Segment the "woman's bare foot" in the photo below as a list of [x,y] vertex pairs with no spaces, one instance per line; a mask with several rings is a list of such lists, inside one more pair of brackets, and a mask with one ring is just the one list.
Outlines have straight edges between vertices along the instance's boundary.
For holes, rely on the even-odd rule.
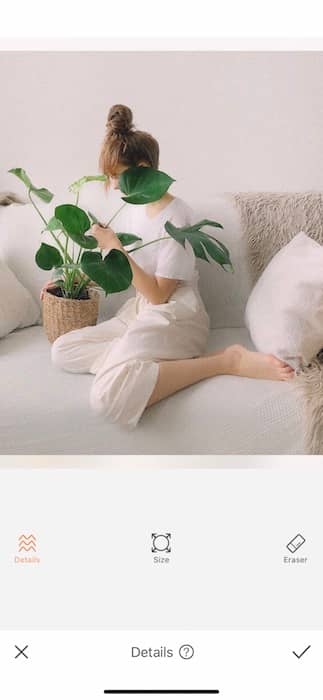
[[228,374],[253,378],[273,380],[286,381],[294,377],[294,369],[273,355],[250,351],[244,347],[239,345],[235,345],[227,348],[224,352],[224,359],[228,366]]

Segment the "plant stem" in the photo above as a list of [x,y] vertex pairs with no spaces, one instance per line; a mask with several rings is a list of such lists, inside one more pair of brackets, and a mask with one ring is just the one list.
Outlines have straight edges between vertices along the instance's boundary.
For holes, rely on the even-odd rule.
[[169,236],[165,236],[167,237],[162,237],[149,242],[137,247],[131,249],[126,252],[131,253],[141,249],[154,243],[158,242],[162,240],[171,240],[171,237]]
[[112,217],[107,223],[105,226],[108,227],[114,219],[119,213],[127,204],[127,202],[124,202],[121,206]]
[[28,196],[30,201],[41,218],[47,227],[48,223],[35,203],[32,198],[30,193],[30,189],[28,189]]
[[76,288],[75,293],[75,298],[78,298],[79,295],[82,290],[91,280],[88,276],[87,278],[83,279]]
[[[31,203],[47,227],[48,223],[35,203],[32,198],[30,193],[30,189],[28,189],[28,196]],[[50,230],[50,233],[58,246],[63,254],[65,254],[65,250],[64,247],[59,240],[57,236],[55,236],[54,232]],[[67,254],[66,258],[71,264],[73,261],[71,257],[70,257],[68,253]],[[66,236],[66,240],[67,240],[67,236],[65,232],[63,231],[64,235]]]
[[67,259],[68,253],[68,238],[66,235],[65,243],[64,258]]

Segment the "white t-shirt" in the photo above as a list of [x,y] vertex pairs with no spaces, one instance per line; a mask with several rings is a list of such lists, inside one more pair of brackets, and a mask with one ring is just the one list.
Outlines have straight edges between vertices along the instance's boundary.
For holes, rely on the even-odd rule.
[[169,240],[161,240],[131,254],[135,262],[144,269],[146,273],[161,277],[197,283],[198,278],[198,271],[196,265],[196,259],[192,248],[188,242],[185,247],[170,237],[164,227],[165,223],[169,221],[178,227],[194,224],[194,213],[191,207],[179,197],[174,197],[158,214],[151,218],[146,214],[146,205],[128,205],[124,231],[140,236],[142,241],[130,247],[133,248],[157,239],[167,236]]

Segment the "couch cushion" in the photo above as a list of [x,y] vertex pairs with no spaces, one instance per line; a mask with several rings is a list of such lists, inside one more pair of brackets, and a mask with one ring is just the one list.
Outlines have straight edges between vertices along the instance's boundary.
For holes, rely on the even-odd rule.
[[240,327],[244,326],[244,314],[246,303],[252,287],[247,261],[246,237],[242,239],[239,215],[231,193],[215,195],[212,201],[199,201],[190,203],[196,215],[196,221],[206,218],[217,221],[223,225],[223,230],[210,227],[202,228],[207,232],[216,237],[228,247],[234,269],[233,273],[226,272],[217,265],[204,262],[199,260],[198,265],[200,276],[199,288],[209,314],[212,328]]
[[30,294],[29,290],[25,289],[4,261],[0,258],[0,338],[6,335],[16,328],[22,328],[33,325],[39,322],[40,315],[38,306]]
[[[39,293],[42,286],[50,277],[50,272],[42,270],[35,264],[35,254],[39,247],[41,238],[42,223],[38,215],[31,204],[18,204],[14,203],[9,206],[0,208],[0,254],[25,288],[29,290],[35,299],[39,304]],[[49,242],[48,234],[44,234],[41,240]]]
[[[94,416],[89,408],[89,392],[93,376],[69,374],[54,367],[50,360],[50,346],[40,326],[13,332],[0,342],[0,376],[1,394],[0,417],[0,445],[2,454],[265,454],[303,454],[302,419],[301,410],[292,387],[283,382],[263,381],[225,376],[209,379],[186,389],[147,410],[136,429],[131,431],[110,424]],[[243,329],[219,329],[212,332],[210,338],[210,349],[219,349],[237,342],[251,346],[247,331]]]
[[[228,194],[216,194],[211,201],[198,200],[189,203],[196,213],[196,220],[207,218],[216,220],[224,226],[223,230],[206,226],[205,230],[216,236],[226,244],[230,251],[235,274],[223,271],[218,265],[197,261],[200,272],[200,290],[210,316],[212,328],[231,327],[240,327],[244,325],[244,309],[251,290],[244,239],[242,241],[239,217],[232,196]],[[39,269],[35,262],[35,253],[39,247],[42,222],[31,204],[22,205],[14,204],[8,207],[0,207],[0,253],[22,284],[31,292],[35,299],[39,302],[39,292],[42,286],[50,277],[51,273]],[[80,206],[94,213],[104,221],[108,220],[107,212],[117,211],[118,203],[113,196],[109,202],[101,186],[89,187],[82,190],[80,201]],[[107,300],[102,293],[100,307],[100,320],[111,317],[125,300],[134,293],[132,288],[125,293],[109,296]],[[56,205],[63,202],[74,202],[75,197],[70,193],[64,192],[55,196],[49,205],[39,204],[47,219],[53,214]],[[115,221],[116,230],[122,230],[123,220],[123,211]],[[42,241],[52,242],[49,233],[42,235]]]

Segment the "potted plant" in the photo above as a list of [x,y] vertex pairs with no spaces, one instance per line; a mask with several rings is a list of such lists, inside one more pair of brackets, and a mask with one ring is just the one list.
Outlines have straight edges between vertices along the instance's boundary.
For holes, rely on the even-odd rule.
[[[21,180],[26,186],[29,200],[39,215],[44,225],[41,233],[49,232],[54,246],[46,242],[41,242],[35,256],[36,263],[41,269],[51,271],[56,284],[44,293],[43,308],[43,323],[48,337],[51,343],[59,336],[73,329],[96,324],[98,315],[99,294],[97,290],[102,289],[106,295],[127,290],[132,281],[132,271],[127,257],[122,251],[114,249],[104,256],[98,249],[97,240],[88,233],[93,223],[99,223],[94,214],[84,210],[78,206],[81,187],[87,182],[107,180],[105,175],[85,176],[72,183],[68,189],[76,195],[76,204],[62,204],[55,207],[54,215],[47,220],[34,201],[34,196],[47,204],[51,202],[54,196],[47,188],[36,188],[23,168],[15,168],[8,171]],[[140,166],[127,169],[120,175],[119,182],[123,203],[106,224],[108,227],[124,207],[129,204],[144,204],[159,200],[166,192],[174,180],[164,172],[147,167]],[[168,220],[165,225],[165,241],[171,237],[184,247],[187,240],[190,243],[196,256],[207,262],[215,261],[225,270],[232,269],[229,251],[222,243],[209,234],[201,230],[205,226],[224,228],[220,223],[205,219],[191,226],[176,227]],[[138,235],[121,232],[116,234],[128,252],[133,253],[142,247],[164,240],[158,239],[142,245],[137,244],[142,240]]]

